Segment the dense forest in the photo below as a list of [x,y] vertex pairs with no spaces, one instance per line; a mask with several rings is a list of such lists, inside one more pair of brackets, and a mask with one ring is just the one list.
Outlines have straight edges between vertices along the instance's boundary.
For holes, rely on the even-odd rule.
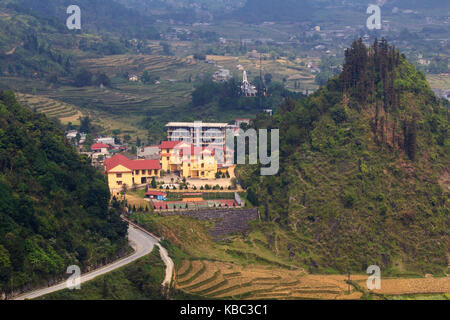
[[104,176],[90,165],[89,159],[79,156],[57,127],[42,114],[34,113],[18,104],[13,93],[2,91],[0,95],[0,293],[9,293],[25,287],[29,288],[63,276],[68,266],[75,264],[83,270],[111,260],[127,251],[127,226],[120,218],[118,210],[109,208],[110,193]]
[[161,284],[164,280],[165,270],[165,266],[160,256],[159,247],[155,246],[152,253],[131,264],[107,274],[99,277],[83,285],[81,290],[72,290],[66,289],[38,298],[43,300],[164,300]]
[[333,78],[315,94],[300,101],[286,100],[273,118],[262,114],[252,124],[257,128],[280,128],[280,175],[271,177],[260,177],[257,165],[239,168],[239,178],[244,186],[249,188],[248,198],[259,207],[267,223],[266,235],[274,250],[306,267],[312,272],[329,272],[364,271],[368,265],[377,264],[388,274],[414,272],[443,274],[447,267],[450,216],[447,187],[444,182],[450,167],[449,113],[431,91],[424,75],[407,62],[406,58],[384,40],[377,41],[369,49],[359,39],[345,52],[345,63],[341,74]]

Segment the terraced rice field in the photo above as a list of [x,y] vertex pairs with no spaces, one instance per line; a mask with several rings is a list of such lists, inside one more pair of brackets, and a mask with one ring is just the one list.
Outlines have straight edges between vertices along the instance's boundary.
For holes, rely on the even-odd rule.
[[79,117],[83,116],[83,113],[74,106],[73,105],[54,100],[50,98],[26,94],[17,93],[17,100],[22,104],[27,106],[33,110],[45,114],[49,117],[59,119],[63,123],[67,123],[71,122],[75,125],[78,121]]
[[[348,287],[345,276],[328,276],[308,275],[301,269],[292,270],[253,265],[244,267],[230,263],[200,260],[189,261],[185,260],[177,271],[176,282],[177,288],[187,292],[215,299],[359,299],[362,294],[352,289],[351,294],[347,293]],[[355,279],[367,279],[365,275],[351,277]]]
[[118,128],[122,133],[126,133],[143,137],[145,137],[146,133],[145,130],[138,129],[135,125],[136,120],[132,117],[123,118],[122,116],[110,114],[95,110],[90,110],[87,108],[82,108],[72,104],[45,96],[19,93],[16,93],[17,98],[20,103],[32,109],[45,114],[49,117],[59,119],[61,123],[66,124],[70,122],[75,125],[79,125],[79,118],[83,116],[88,116],[92,119],[94,123],[100,125],[105,131],[105,133],[109,133]]
[[101,58],[89,59],[82,60],[81,64],[88,68],[93,72],[103,72],[111,74],[125,69],[130,72],[133,71],[141,73],[146,70],[156,73],[165,71],[175,67],[183,67],[196,65],[195,60],[172,56],[150,55],[114,55]]
[[[340,299],[358,299],[362,298],[362,293],[351,287],[346,283],[347,275],[310,275],[300,269],[287,269],[253,265],[243,266],[224,262],[200,260],[185,260],[177,271],[176,280],[176,287],[187,292],[215,299],[325,299],[329,300]],[[381,290],[375,290],[374,293],[388,295],[395,298],[396,296],[421,294],[425,295],[450,293],[450,277],[442,278],[396,279],[382,279]],[[351,280],[359,284],[361,288],[367,291],[366,286],[367,275],[352,275]]]
[[[266,60],[262,60],[262,65],[263,73],[269,73],[273,75],[273,81],[281,82],[284,78],[286,80],[285,85],[292,90],[296,90],[294,86],[296,81],[301,87],[297,90],[310,89],[316,89],[319,87],[314,83],[315,75],[310,73],[306,66],[300,66],[301,60],[291,61],[287,59],[282,59],[276,60],[268,59]],[[218,56],[208,55],[207,59],[216,62],[216,71],[220,66],[230,70],[232,74],[236,74],[241,80],[242,76],[242,70],[238,70],[237,66],[241,65],[247,72],[251,82],[254,77],[259,75],[260,63],[260,59],[251,59],[245,56],[238,57],[224,56]]]
[[[444,277],[440,278],[427,278],[405,279],[381,279],[381,289],[374,290],[374,293],[390,295],[424,294],[445,293],[450,293],[450,277]],[[358,281],[358,285],[365,286],[365,281]]]

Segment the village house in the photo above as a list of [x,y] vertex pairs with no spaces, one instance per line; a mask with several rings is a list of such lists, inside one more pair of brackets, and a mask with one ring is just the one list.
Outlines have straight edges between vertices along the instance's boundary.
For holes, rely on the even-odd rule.
[[94,153],[107,154],[109,153],[109,149],[111,149],[111,147],[112,146],[101,143],[96,143],[91,146],[91,151]]

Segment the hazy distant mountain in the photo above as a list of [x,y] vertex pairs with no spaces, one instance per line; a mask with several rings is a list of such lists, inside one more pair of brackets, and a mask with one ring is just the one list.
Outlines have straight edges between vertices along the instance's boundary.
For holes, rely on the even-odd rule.
[[[151,17],[142,14],[139,10],[128,8],[117,2],[110,0],[79,0],[75,2],[81,9],[82,30],[87,31],[105,33],[103,32],[113,33],[115,32],[128,37],[145,37],[152,38],[158,35],[153,27],[154,21]],[[31,13],[38,16],[44,17],[57,18],[64,26],[68,15],[66,12],[68,6],[74,4],[74,1],[68,0],[14,0],[9,2],[14,4],[16,10]]]
[[280,0],[276,1],[270,0],[248,0],[244,6],[236,11],[235,16],[241,20],[248,22],[277,21],[281,21],[285,22],[292,21],[296,21],[310,17],[315,8],[314,1],[310,0]]

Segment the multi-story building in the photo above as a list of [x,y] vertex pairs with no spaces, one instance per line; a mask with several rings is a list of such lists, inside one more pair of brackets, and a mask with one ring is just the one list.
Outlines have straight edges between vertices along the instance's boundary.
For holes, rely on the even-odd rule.
[[218,164],[215,158],[215,153],[216,149],[209,147],[195,147],[193,144],[179,141],[163,141],[160,146],[161,152],[161,169],[167,172],[179,172],[181,176],[188,178],[209,179],[214,179],[216,174],[218,171]]
[[169,141],[182,141],[203,147],[224,147],[226,143],[226,130],[235,127],[229,125],[226,123],[214,123],[192,122],[171,122],[166,125]]
[[196,122],[171,122],[166,125],[169,142],[177,142],[181,141],[203,147],[214,149],[224,149],[226,145],[227,130],[232,132],[234,137],[238,135],[241,124],[244,123],[249,124],[251,119],[236,119],[234,124],[220,123],[204,123],[200,121]]

